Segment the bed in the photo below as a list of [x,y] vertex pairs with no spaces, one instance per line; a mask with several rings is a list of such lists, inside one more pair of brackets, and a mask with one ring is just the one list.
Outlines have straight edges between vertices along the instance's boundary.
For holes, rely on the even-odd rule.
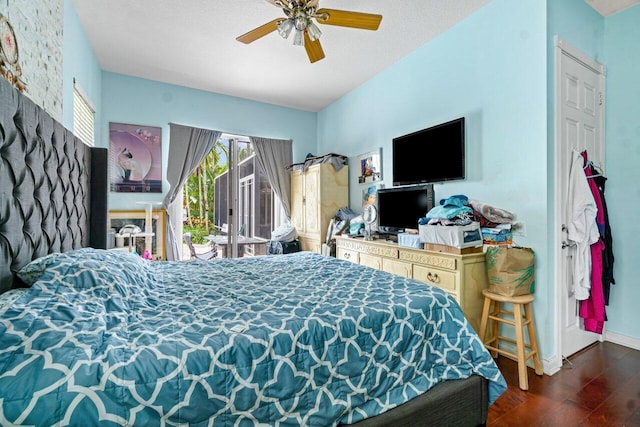
[[180,262],[148,262],[125,252],[103,250],[106,239],[106,155],[98,149],[87,148],[3,80],[0,84],[0,294],[0,424],[161,425],[476,425],[485,423],[487,407],[507,388],[498,368],[452,298],[438,288],[339,260],[305,252],[279,256]]

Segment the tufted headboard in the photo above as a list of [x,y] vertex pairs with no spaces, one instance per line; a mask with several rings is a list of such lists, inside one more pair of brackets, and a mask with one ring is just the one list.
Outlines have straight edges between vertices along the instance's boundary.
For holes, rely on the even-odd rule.
[[92,148],[87,146],[28,98],[19,92],[4,79],[0,77],[0,293],[21,285],[14,274],[23,266],[32,260],[53,252],[62,252],[81,247],[105,248],[107,236],[107,150],[103,148]]

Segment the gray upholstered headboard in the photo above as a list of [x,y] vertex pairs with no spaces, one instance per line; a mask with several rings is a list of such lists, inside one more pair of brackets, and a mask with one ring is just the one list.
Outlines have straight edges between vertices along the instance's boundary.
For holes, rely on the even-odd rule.
[[5,79],[0,78],[0,293],[21,285],[14,275],[20,268],[32,260],[53,252],[63,252],[81,247],[105,248],[107,229],[107,149],[88,147],[43,110],[9,84]]

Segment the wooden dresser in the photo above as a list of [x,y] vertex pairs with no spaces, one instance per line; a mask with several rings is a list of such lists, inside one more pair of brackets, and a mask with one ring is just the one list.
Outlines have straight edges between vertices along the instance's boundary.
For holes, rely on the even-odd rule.
[[346,260],[380,270],[410,278],[444,289],[454,297],[460,305],[465,315],[475,330],[479,331],[480,322],[484,299],[482,292],[487,286],[485,256],[483,252],[462,255],[404,247],[382,240],[365,241],[361,238],[351,238],[339,236],[336,239],[336,255],[338,259]]

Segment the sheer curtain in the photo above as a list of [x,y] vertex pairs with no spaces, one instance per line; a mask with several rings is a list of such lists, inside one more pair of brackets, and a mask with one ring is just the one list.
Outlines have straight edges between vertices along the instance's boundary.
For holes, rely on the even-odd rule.
[[259,165],[265,173],[274,192],[278,196],[282,202],[287,218],[290,219],[291,206],[290,195],[290,174],[286,171],[286,167],[292,163],[292,141],[255,137],[250,137],[256,156]]
[[182,256],[181,244],[182,240],[181,236],[176,236],[176,230],[182,230],[182,199],[181,195],[183,185],[213,147],[215,143],[222,133],[218,131],[197,128],[170,123],[170,142],[167,172],[167,179],[170,185],[170,189],[163,202],[163,206],[167,213],[167,227],[166,250],[168,260],[180,260]]

